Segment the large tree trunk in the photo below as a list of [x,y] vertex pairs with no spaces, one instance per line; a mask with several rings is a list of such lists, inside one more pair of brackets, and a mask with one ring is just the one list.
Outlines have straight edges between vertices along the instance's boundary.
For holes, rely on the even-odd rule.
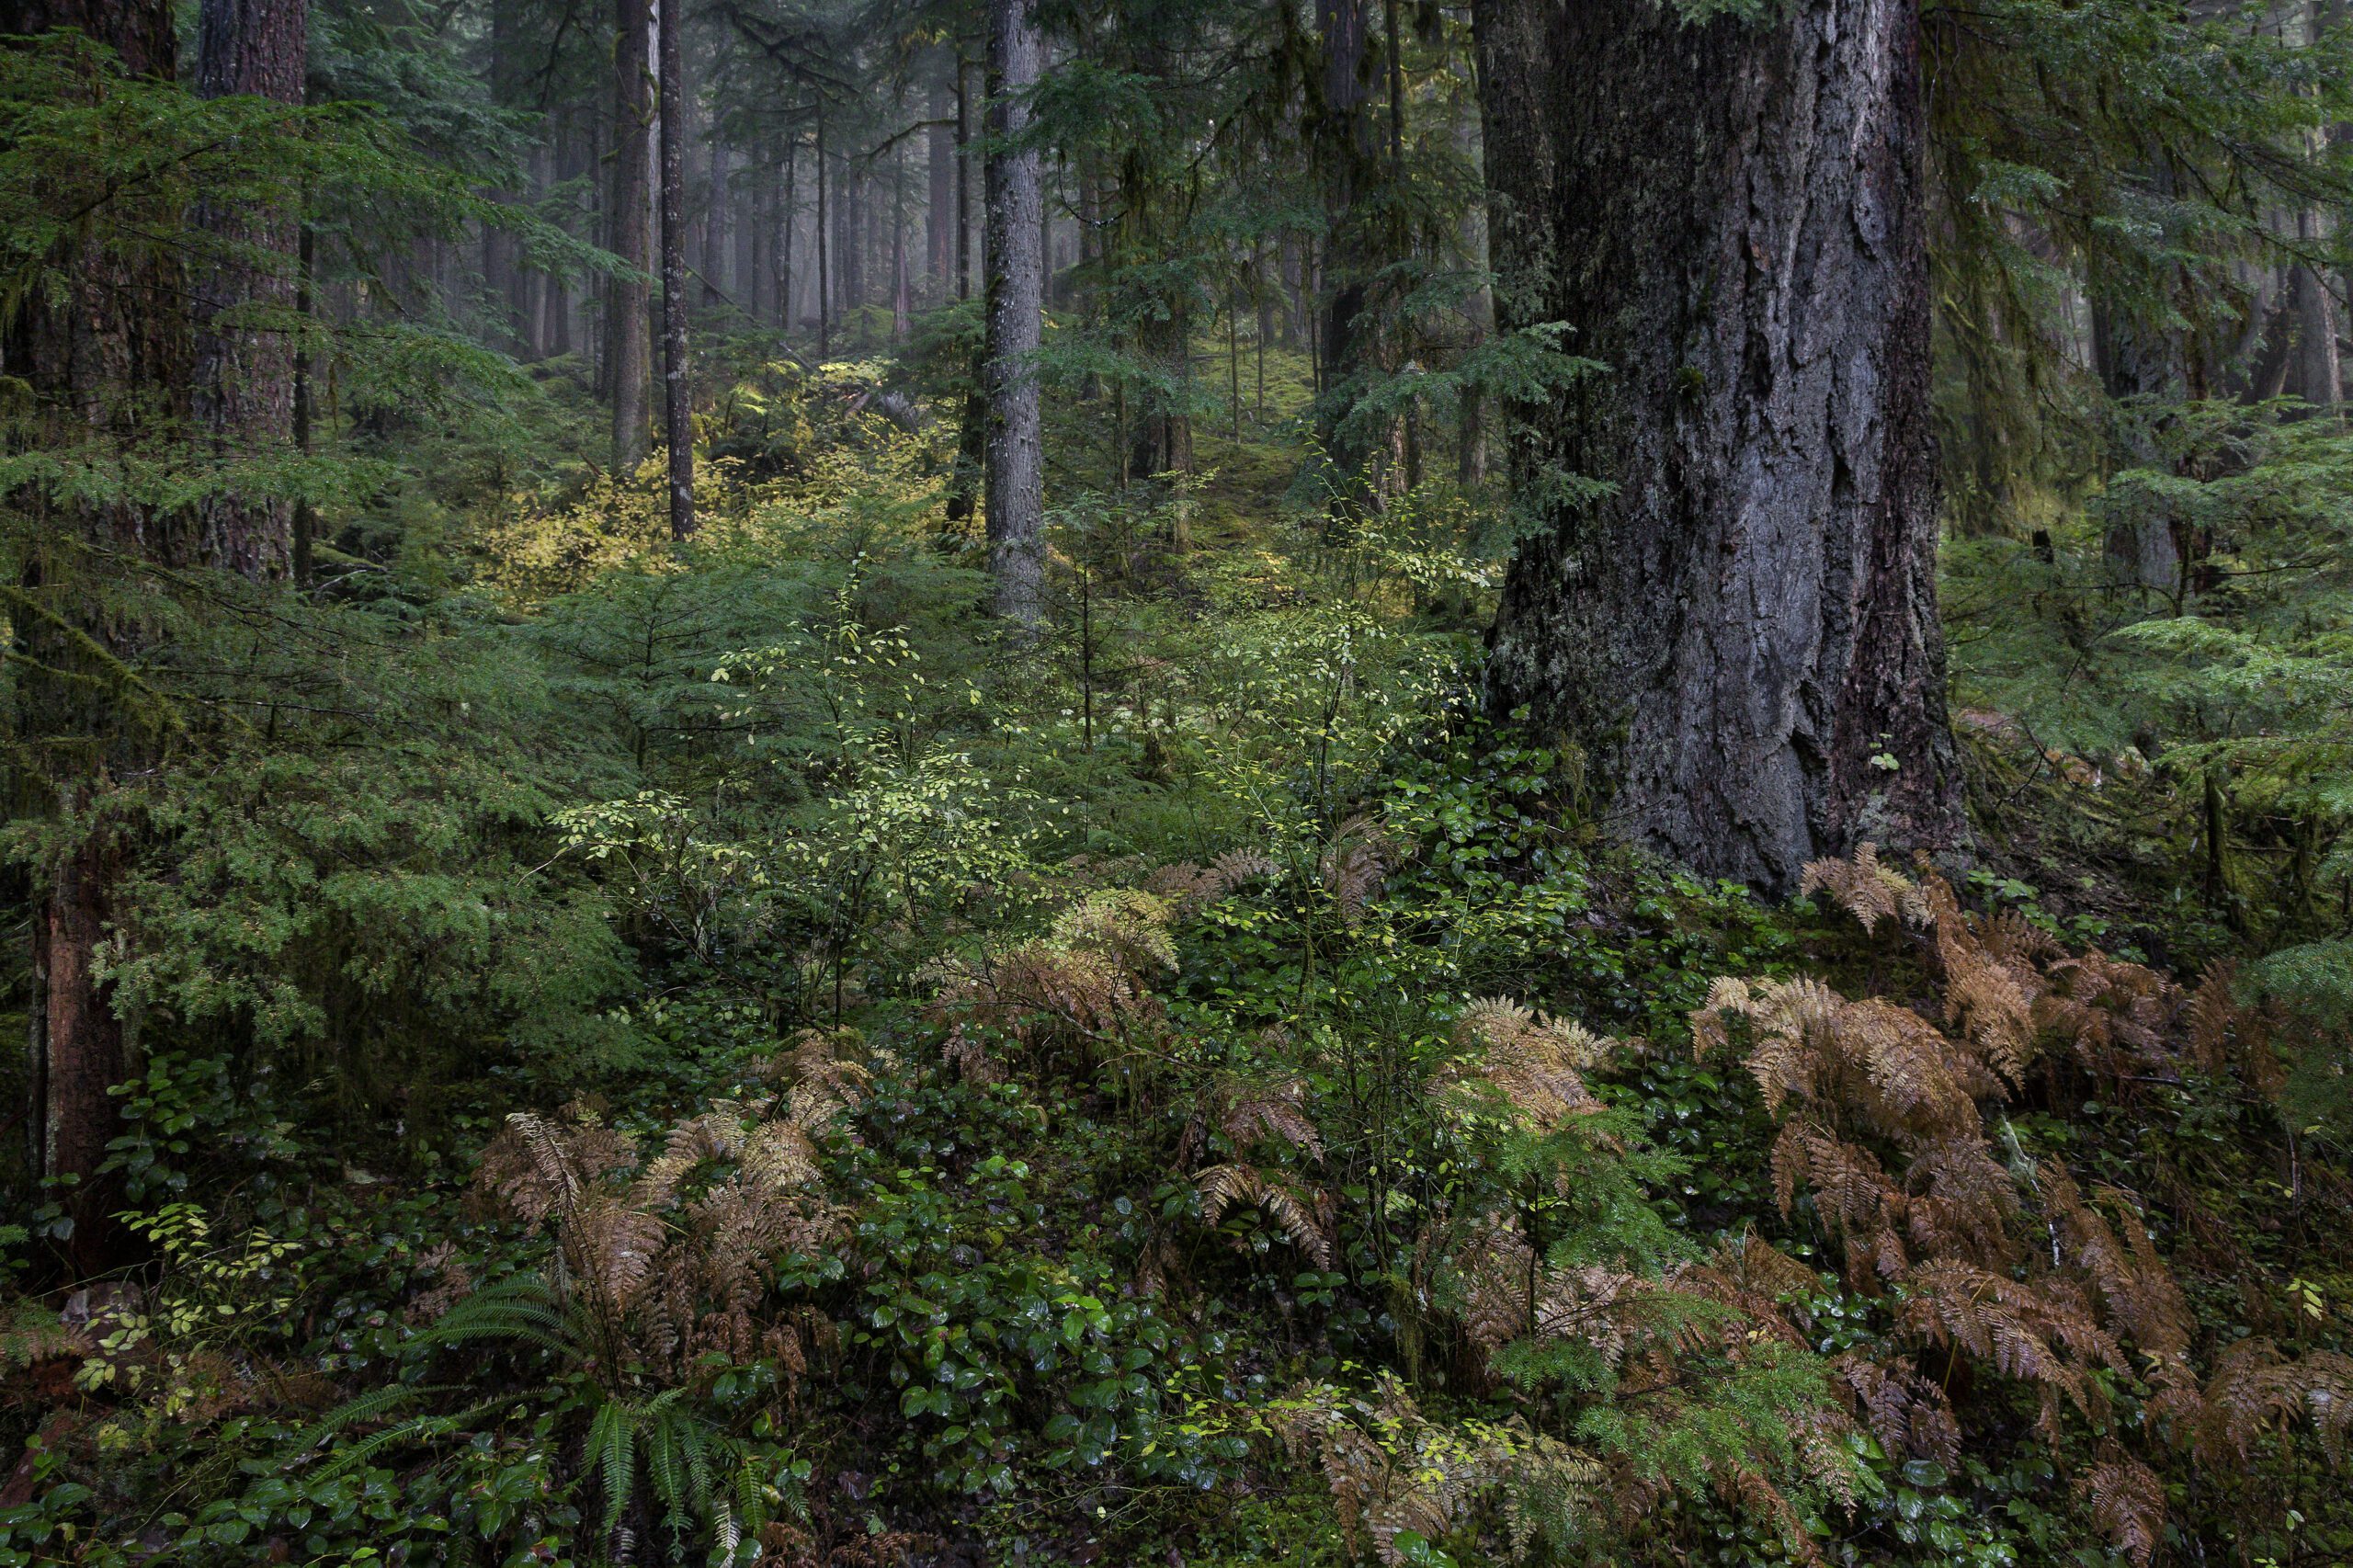
[[1368,106],[1369,0],[1318,0],[1317,14],[1323,54],[1323,114],[1315,123],[1315,142],[1328,217],[1325,264],[1328,298],[1324,303],[1317,355],[1318,390],[1327,395],[1318,411],[1318,437],[1324,454],[1333,464],[1344,510],[1361,507],[1371,495],[1372,443],[1349,437],[1340,399],[1328,395],[1347,383],[1367,359],[1370,344],[1364,314],[1375,246],[1362,199],[1371,187],[1374,159],[1373,130]]
[[693,450],[688,370],[687,279],[685,262],[686,218],[683,200],[686,111],[681,15],[686,0],[655,0],[660,7],[660,193],[664,343],[665,426],[668,473],[668,512],[673,540],[685,540],[694,532]]
[[[92,576],[112,559],[182,562],[193,557],[184,517],[162,517],[131,497],[63,495],[34,485],[6,498],[36,522],[18,586],[42,613],[14,616],[20,811],[52,810],[74,827],[63,835],[30,924],[33,992],[28,1009],[28,1103],[24,1119],[33,1174],[74,1184],[61,1196],[72,1225],[67,1263],[84,1275],[113,1262],[119,1194],[97,1174],[121,1123],[111,1089],[129,1071],[124,1033],[97,972],[97,949],[115,921],[116,829],[97,807],[109,778],[138,778],[152,765],[149,744],[117,706],[120,663],[136,653],[140,629],[108,610],[106,586]],[[0,326],[0,375],[17,385],[45,448],[97,440],[132,456],[180,436],[191,371],[186,281],[177,254],[166,248],[107,244],[101,213],[49,259],[63,297],[37,286]],[[167,0],[21,0],[6,21],[10,32],[78,31],[114,51],[121,74],[168,80],[176,74],[174,18]],[[112,88],[114,69],[91,71],[85,87],[94,103]]]
[[1568,322],[1573,349],[1610,365],[1608,378],[1533,413],[1536,495],[1550,467],[1613,482],[1602,500],[1545,502],[1551,526],[1514,560],[1492,641],[1491,695],[1584,746],[1610,787],[1612,815],[1628,834],[1710,872],[1782,890],[1808,859],[1868,840],[1946,849],[1965,838],[1935,598],[1936,477],[1929,411],[1929,323],[1915,0],[1794,0],[1751,25],[1729,17],[1693,26],[1654,0],[1482,0],[1477,21],[1500,315],[1507,325]]
[[[2294,356],[2288,389],[2317,411],[2333,414],[2343,398],[2343,373],[2338,340],[2338,313],[2326,272],[2318,261],[2300,261],[2290,269],[2290,296],[2294,313]],[[2318,206],[2308,206],[2298,212],[2298,242],[2309,256],[2325,255],[2335,244],[2329,214]]]
[[648,140],[653,112],[647,79],[651,44],[651,0],[616,0],[617,43],[614,57],[614,125],[611,200],[614,253],[637,276],[613,278],[606,328],[611,400],[611,460],[616,474],[628,475],[645,458],[650,437],[650,286],[643,278],[649,268]]
[[997,614],[1034,627],[1043,617],[1042,457],[1040,409],[1035,355],[1040,342],[1043,277],[1040,245],[1040,153],[1033,148],[1014,152],[1003,146],[1025,131],[1031,114],[1023,96],[1035,85],[1040,70],[1041,40],[1031,0],[990,0],[988,119],[991,148],[986,162],[984,251],[988,261],[985,381],[988,402],[985,516]]
[[[192,410],[199,427],[227,461],[267,460],[290,447],[293,427],[295,331],[290,330],[300,216],[292,208],[204,203],[196,220],[222,247],[200,268],[191,293],[197,336]],[[206,98],[250,95],[300,106],[305,95],[307,0],[203,0],[199,17],[198,94]],[[206,496],[196,507],[193,559],[258,580],[281,578],[290,570],[293,501],[226,490]],[[275,265],[258,258],[262,253],[280,258]]]

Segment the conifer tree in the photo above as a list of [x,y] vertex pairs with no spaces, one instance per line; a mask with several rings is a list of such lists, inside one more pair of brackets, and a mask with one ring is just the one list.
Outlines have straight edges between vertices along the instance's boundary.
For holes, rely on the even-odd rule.
[[665,422],[668,476],[668,517],[673,539],[685,540],[695,531],[691,384],[689,379],[683,197],[687,102],[684,84],[682,0],[654,0],[659,6],[660,163],[664,344]]
[[1954,848],[1963,835],[1934,580],[1938,489],[1929,403],[1929,309],[1918,14],[1914,0],[1814,0],[1747,17],[1626,0],[1560,9],[1525,0],[1485,0],[1478,14],[1488,180],[1500,200],[1494,237],[1502,327],[1568,323],[1573,350],[1608,364],[1609,378],[1538,414],[1518,479],[1542,523],[1513,561],[1493,640],[1494,699],[1585,747],[1613,790],[1612,814],[1631,835],[1707,871],[1783,889],[1808,859],[1863,839]]
[[650,430],[650,273],[649,134],[653,129],[653,99],[648,82],[652,43],[652,0],[615,0],[615,41],[612,61],[613,105],[608,219],[611,251],[628,270],[611,278],[605,322],[606,360],[611,400],[611,463],[617,472],[631,472],[646,454]]
[[1027,95],[1037,85],[1042,51],[1038,22],[1029,0],[991,0],[984,247],[988,268],[985,384],[988,400],[985,513],[996,613],[1030,627],[1043,619],[1043,460],[1040,394],[1035,357],[1040,340],[1043,289],[1039,151],[1020,142],[1031,121]]
[[[69,737],[29,790],[50,798],[31,802],[77,824],[49,867],[31,916],[30,1076],[26,1120],[32,1173],[78,1185],[65,1194],[72,1262],[88,1271],[110,1261],[112,1196],[96,1180],[119,1119],[110,1091],[126,1071],[124,1033],[99,975],[99,949],[114,919],[122,852],[116,828],[95,810],[108,776],[139,769],[147,747],[114,709],[116,674],[136,631],[104,612],[89,589],[87,559],[94,551],[170,558],[180,522],[120,494],[72,497],[42,492],[19,497],[41,525],[21,584],[28,602],[56,599],[57,614],[28,616],[21,628],[18,733]],[[116,252],[89,238],[59,261],[58,276],[70,280],[64,298],[37,292],[12,316],[0,358],[27,386],[41,438],[63,449],[89,443],[132,454],[165,437],[185,414],[189,353],[181,271],[172,252]],[[94,104],[125,77],[169,81],[176,75],[172,11],[165,0],[40,0],[12,18],[15,31],[74,30],[111,53],[111,61],[89,60],[84,81]]]
[[[196,418],[224,456],[266,458],[286,449],[293,437],[295,331],[289,318],[294,302],[299,217],[290,210],[256,210],[208,205],[197,218],[231,252],[261,253],[251,259],[218,257],[201,269],[192,290],[197,332],[194,401]],[[297,106],[304,100],[308,0],[206,0],[199,11],[197,91],[205,98],[250,94]],[[232,491],[199,503],[198,556],[256,579],[283,577],[291,564],[292,500]]]

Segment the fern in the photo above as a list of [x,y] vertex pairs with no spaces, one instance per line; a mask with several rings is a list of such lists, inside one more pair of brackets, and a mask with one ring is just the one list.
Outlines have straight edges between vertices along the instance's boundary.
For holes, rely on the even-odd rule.
[[1915,925],[1927,925],[1929,912],[1919,887],[1880,861],[1876,845],[1867,842],[1858,846],[1850,859],[1824,858],[1807,863],[1802,869],[1800,887],[1802,896],[1825,890],[1870,933],[1881,918]]
[[2078,1478],[2077,1490],[2087,1503],[2094,1521],[2107,1533],[2112,1544],[2139,1568],[2149,1565],[2162,1542],[2165,1504],[2163,1482],[2147,1465],[2128,1456],[2116,1455],[2093,1464]]
[[[1696,1052],[1741,1048],[1769,1113],[1781,1121],[1770,1159],[1776,1199],[1786,1217],[1808,1196],[1815,1222],[1842,1250],[1849,1284],[1892,1296],[1901,1329],[1918,1345],[1962,1356],[2032,1391],[2041,1406],[2037,1426],[2055,1444],[2069,1409],[2097,1431],[2108,1427],[2108,1378],[2137,1375],[2127,1346],[2143,1357],[2149,1425],[2209,1464],[2244,1462],[2263,1435],[2308,1425],[2334,1460],[2353,1426],[2353,1360],[2322,1350],[2290,1360],[2263,1340],[2246,1340],[2223,1351],[2202,1388],[2191,1366],[2197,1322],[2134,1198],[2111,1186],[2086,1193],[2057,1161],[2006,1169],[1992,1156],[1979,1103],[2007,1099],[2052,1052],[2111,1083],[2189,1066],[2238,1073],[2252,1088],[2277,1082],[2267,1017],[2238,1001],[2229,970],[2213,971],[2188,995],[2155,971],[2093,951],[2070,953],[2013,917],[1974,918],[1931,869],[1914,884],[1863,853],[1808,869],[1808,887],[1828,889],[1870,930],[1893,915],[1922,933],[1942,986],[1944,1029],[1883,998],[1847,1002],[1816,981],[1719,979],[1691,1021]],[[1949,1455],[1959,1439],[1950,1406],[1902,1359],[1877,1367],[1848,1356],[1840,1369],[1859,1413],[1889,1449]],[[2145,1460],[2110,1446],[2075,1481],[2094,1520],[2135,1563],[2150,1562],[2163,1536],[2164,1487]]]
[[1324,1219],[1288,1182],[1246,1164],[1225,1163],[1204,1169],[1193,1178],[1201,1201],[1204,1220],[1214,1227],[1231,1210],[1261,1209],[1272,1217],[1290,1243],[1325,1270],[1334,1266],[1337,1247]]

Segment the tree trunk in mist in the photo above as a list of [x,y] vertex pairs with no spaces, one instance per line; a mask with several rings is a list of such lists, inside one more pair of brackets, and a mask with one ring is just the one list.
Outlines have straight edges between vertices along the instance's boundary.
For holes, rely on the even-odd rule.
[[[2105,392],[2116,403],[2117,434],[2109,459],[2116,466],[2164,470],[2168,466],[2148,424],[2147,400],[2177,398],[2185,394],[2185,350],[2178,331],[2135,322],[2111,306],[2096,301],[2091,312],[2092,358]],[[2178,589],[2181,567],[2179,544],[2170,516],[2161,515],[2112,520],[2102,541],[2109,577],[2119,585],[2170,595]]]
[[1007,151],[1001,144],[1026,131],[1031,113],[1023,96],[1039,81],[1043,47],[1031,0],[990,0],[988,118],[993,147],[986,163],[984,248],[988,262],[985,384],[988,400],[985,515],[996,613],[1033,628],[1043,619],[1042,452],[1040,394],[1034,358],[1040,341],[1043,279],[1040,241],[1040,158],[1037,150]]
[[957,130],[949,121],[957,107],[953,88],[944,69],[932,82],[929,101],[931,124],[927,131],[927,200],[926,223],[927,297],[937,302],[945,301],[952,291],[949,273],[955,257]]
[[668,513],[673,540],[684,540],[694,532],[693,449],[688,368],[687,280],[685,263],[684,162],[686,121],[681,14],[686,0],[655,0],[660,8],[660,193],[663,296],[665,420],[668,478]]
[[729,155],[726,148],[714,136],[710,142],[707,160],[709,190],[704,222],[701,273],[704,304],[716,307],[730,286],[732,195]]
[[841,289],[841,311],[849,321],[854,343],[863,347],[867,328],[862,312],[866,301],[865,256],[865,181],[857,169],[858,159],[854,147],[841,158],[840,198],[835,206],[839,228],[836,268]]
[[[490,314],[487,335],[494,345],[528,356],[529,331],[520,309],[523,282],[517,242],[509,231],[485,223],[482,238],[483,290]],[[519,13],[515,6],[495,6],[492,13],[488,85],[492,103],[502,109],[515,107],[516,82],[520,63]],[[527,191],[536,171],[539,150],[535,147],[526,165]],[[517,191],[504,190],[494,193],[500,200],[514,200]]]
[[1935,603],[1936,478],[1929,406],[1929,323],[1917,22],[1914,0],[1795,0],[1750,25],[1727,17],[1696,27],[1652,0],[1481,0],[1477,27],[1499,313],[1505,325],[1569,322],[1573,349],[1610,365],[1611,375],[1531,414],[1533,462],[1615,482],[1605,499],[1549,504],[1551,531],[1524,544],[1511,566],[1492,641],[1491,697],[1586,749],[1625,832],[1701,869],[1778,891],[1793,885],[1804,862],[1867,840],[1936,849],[1963,845],[1958,758],[1945,720],[1944,652]]
[[[733,267],[728,293],[734,303],[747,314],[756,317],[756,280],[761,261],[759,220],[762,207],[756,199],[750,199],[746,206],[745,191],[730,195],[731,222],[733,227]],[[742,162],[745,168],[756,167],[747,155]]]
[[[65,1244],[70,1269],[85,1276],[114,1262],[119,1194],[96,1176],[121,1120],[109,1089],[130,1071],[124,1030],[97,974],[96,949],[116,918],[114,829],[101,818],[59,849],[30,921],[31,993],[28,1006],[28,1103],[23,1119],[32,1175],[76,1181],[63,1199],[74,1229]],[[180,564],[187,552],[182,523],[120,498],[74,500],[31,489],[6,498],[39,522],[17,585],[55,616],[16,618],[17,735],[49,740],[41,773],[25,781],[65,815],[88,809],[104,778],[134,778],[151,766],[146,745],[115,709],[108,664],[134,651],[138,630],[100,610],[86,577],[85,549]],[[38,444],[64,446],[97,437],[135,453],[188,417],[191,362],[185,280],[176,254],[119,255],[89,245],[63,269],[65,299],[33,294],[0,324],[0,366],[45,429]],[[57,28],[75,29],[115,51],[124,74],[169,80],[176,74],[174,17],[166,0],[29,0],[6,17],[8,30],[38,35]],[[86,79],[92,102],[109,91],[116,72],[101,68]]]
[[912,299],[906,241],[906,209],[904,176],[904,144],[892,153],[893,173],[892,201],[892,343],[904,344],[911,330]]
[[[196,339],[193,412],[199,426],[225,459],[266,458],[291,448],[296,334],[291,318],[301,217],[293,209],[206,204],[196,213],[199,225],[229,248],[274,256],[278,263],[211,258],[191,282]],[[307,51],[307,0],[204,0],[199,11],[197,92],[202,98],[254,95],[297,106],[304,99]],[[293,501],[230,492],[209,494],[196,507],[193,559],[259,581],[281,578],[290,571]]]
[[794,234],[798,210],[797,189],[798,131],[787,139],[782,176],[781,212],[778,234],[777,290],[779,329],[789,336],[797,324],[795,313]]
[[957,298],[961,301],[971,297],[974,261],[971,199],[972,181],[971,154],[972,129],[968,63],[959,51],[956,70],[956,142],[957,163],[956,222],[956,256]]
[[825,119],[821,105],[814,121],[814,176],[816,198],[813,233],[816,251],[817,267],[816,304],[820,361],[830,357],[831,284],[832,247],[828,232],[829,213],[828,189],[830,183],[826,153]]
[[778,267],[779,188],[781,172],[773,163],[764,165],[755,204],[757,216],[754,247],[753,314],[761,324],[781,324],[781,314],[777,290]]
[[647,77],[651,42],[651,0],[616,0],[617,41],[613,63],[615,94],[611,206],[614,253],[639,277],[613,278],[605,329],[611,399],[611,463],[617,475],[627,476],[643,460],[648,449],[651,424],[650,285],[642,278],[649,269],[649,199],[648,140],[653,112]]
[[[540,342],[544,355],[560,358],[573,354],[574,302],[569,284],[560,275],[549,274],[545,279],[542,297],[543,313]],[[561,119],[554,172],[557,181],[568,183],[580,177],[592,158],[593,142],[569,113]]]

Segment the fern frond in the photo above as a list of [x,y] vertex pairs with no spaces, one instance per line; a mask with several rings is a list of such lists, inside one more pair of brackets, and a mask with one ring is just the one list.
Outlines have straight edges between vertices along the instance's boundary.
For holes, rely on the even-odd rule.
[[1342,824],[1321,857],[1320,870],[1324,884],[1346,925],[1353,926],[1360,922],[1369,899],[1381,888],[1392,862],[1394,846],[1374,818],[1359,814]]
[[1310,1256],[1320,1268],[1330,1268],[1336,1256],[1335,1243],[1311,1207],[1286,1183],[1247,1165],[1236,1162],[1219,1165],[1197,1174],[1193,1180],[1200,1195],[1205,1221],[1215,1226],[1232,1209],[1257,1207],[1271,1216],[1292,1244]]
[[2112,1545],[2139,1568],[2147,1568],[2161,1543],[2165,1515],[2164,1483],[2147,1465],[2128,1456],[2114,1454],[2089,1467],[2077,1481],[2078,1493],[2086,1500],[2093,1519],[2108,1536]]
[[1859,844],[1850,859],[1823,858],[1808,863],[1802,871],[1800,892],[1806,895],[1824,890],[1871,934],[1881,918],[1918,925],[1927,924],[1928,910],[1916,885],[1881,861],[1875,843]]
[[617,1528],[635,1488],[635,1436],[633,1417],[628,1407],[619,1401],[609,1401],[600,1405],[593,1415],[585,1448],[590,1465],[600,1472],[607,1506],[599,1535],[609,1537]]

